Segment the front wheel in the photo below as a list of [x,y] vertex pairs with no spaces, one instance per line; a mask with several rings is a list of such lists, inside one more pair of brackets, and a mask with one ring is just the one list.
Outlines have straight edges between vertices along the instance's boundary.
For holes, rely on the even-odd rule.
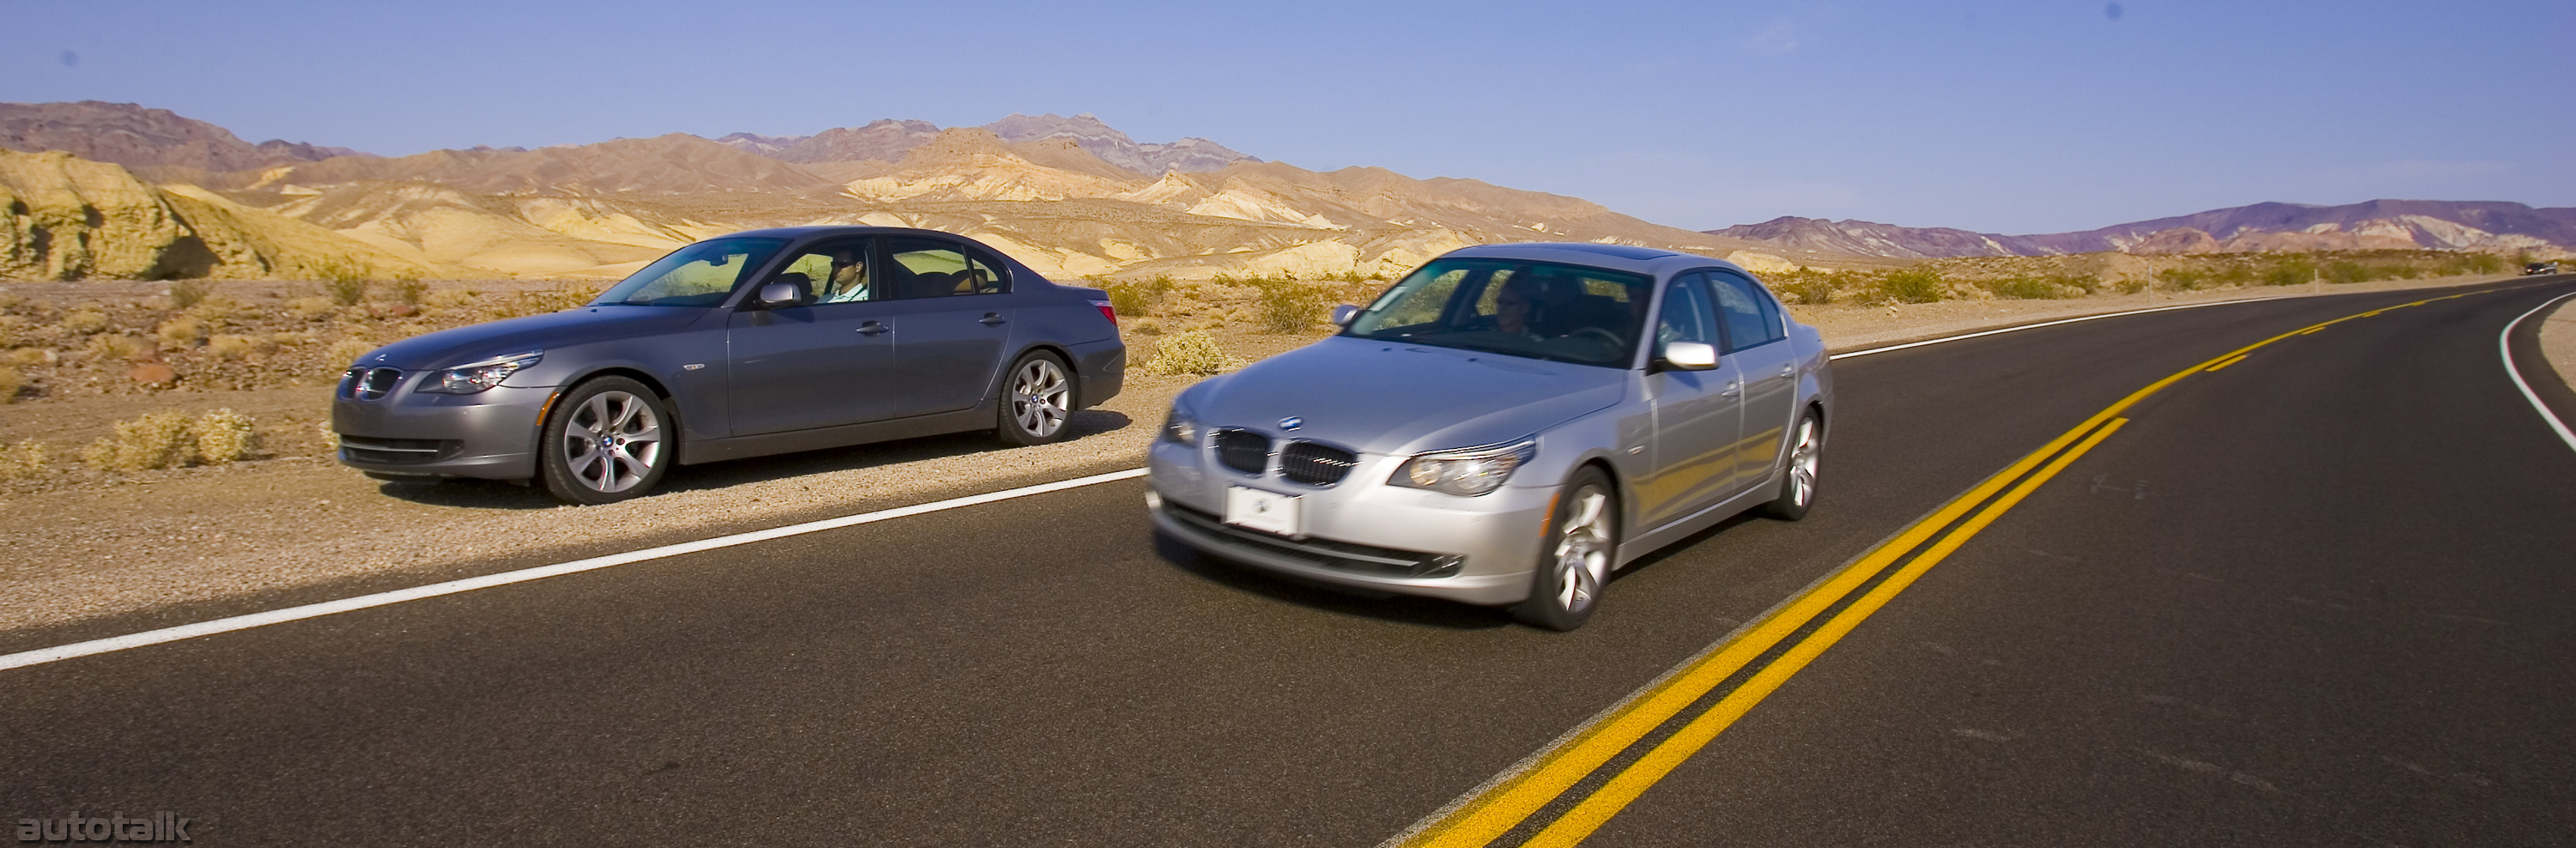
[[1006,375],[998,407],[997,436],[1009,445],[1027,446],[1055,442],[1066,437],[1074,398],[1073,383],[1062,360],[1045,351],[1032,351],[1016,361]]
[[1803,414],[1793,435],[1794,440],[1784,462],[1781,487],[1775,499],[1762,507],[1765,515],[1782,520],[1796,521],[1806,516],[1814,500],[1820,466],[1822,435],[1819,421],[1813,410]]
[[574,504],[599,505],[641,496],[652,490],[672,462],[670,418],[658,395],[638,381],[621,377],[604,377],[577,385],[559,400],[544,426],[539,460],[546,489],[557,498]]
[[1514,617],[1524,624],[1559,631],[1570,631],[1583,625],[1592,614],[1610,577],[1617,540],[1617,513],[1615,497],[1608,477],[1596,467],[1585,467],[1570,479],[1557,499],[1546,544],[1529,597],[1514,608]]

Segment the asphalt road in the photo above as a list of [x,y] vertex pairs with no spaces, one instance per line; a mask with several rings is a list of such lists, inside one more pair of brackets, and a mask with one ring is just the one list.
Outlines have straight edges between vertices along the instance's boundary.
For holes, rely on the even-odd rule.
[[[0,672],[0,819],[178,811],[207,845],[756,844],[987,845],[1375,845],[1450,802],[1979,481],[2140,387],[2264,337],[2429,295],[2399,292],[2218,306],[2087,322],[1850,359],[1835,365],[1842,398],[1816,512],[1800,524],[1741,519],[1666,551],[1619,578],[1592,624],[1573,634],[1540,633],[1479,608],[1335,594],[1155,549],[1134,480]],[[2124,413],[2130,421],[1966,544],[1593,834],[1588,844],[2553,844],[2576,829],[2576,744],[2565,717],[2576,696],[2576,456],[2534,415],[2497,363],[2496,335],[2509,319],[2576,284],[2563,277],[2349,320],[2178,383]]]

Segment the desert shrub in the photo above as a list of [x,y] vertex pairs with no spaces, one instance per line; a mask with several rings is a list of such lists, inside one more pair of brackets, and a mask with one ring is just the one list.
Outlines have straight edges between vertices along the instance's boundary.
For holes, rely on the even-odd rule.
[[1148,372],[1162,375],[1215,374],[1243,367],[1247,363],[1227,353],[1205,331],[1193,330],[1167,336],[1158,341],[1154,358],[1143,366]]
[[183,315],[164,322],[155,329],[155,336],[165,347],[190,347],[206,336],[206,330],[202,322],[192,316]]
[[2319,268],[2313,260],[2304,256],[2286,256],[2275,260],[2270,267],[2261,273],[2260,282],[2265,285],[2280,286],[2309,284],[2319,277]]
[[107,361],[140,359],[154,350],[147,341],[131,336],[118,334],[93,336],[84,348],[91,356]]
[[115,423],[115,436],[96,440],[81,452],[83,463],[102,470],[128,471],[167,468],[186,464],[195,458],[197,444],[191,421],[183,412],[167,411],[148,414],[136,420]]
[[11,350],[1,360],[12,366],[32,366],[45,364],[55,359],[55,355],[47,349],[31,347],[21,347]]
[[1121,316],[1143,316],[1162,304],[1175,288],[1173,280],[1168,275],[1160,275],[1149,280],[1127,280],[1123,281],[1093,280],[1094,284],[1108,292],[1113,309]]
[[254,421],[249,417],[226,407],[207,413],[197,419],[193,427],[196,438],[197,460],[207,465],[223,465],[249,458],[255,445]]
[[2080,292],[2072,291],[2049,278],[2021,276],[1977,281],[1977,286],[1999,298],[2012,299],[2061,299],[2072,296],[2079,296]]
[[327,373],[335,376],[355,363],[358,358],[373,350],[377,345],[361,339],[350,338],[335,342],[324,353],[324,368]]
[[2156,279],[2163,288],[2175,291],[2191,291],[2210,287],[2214,284],[2209,273],[2191,269],[2178,268],[2164,270],[2156,273]]
[[205,348],[207,354],[223,360],[241,360],[265,351],[270,343],[263,339],[239,335],[218,335],[209,340]]
[[429,292],[423,299],[423,303],[432,307],[451,308],[460,307],[470,304],[478,297],[478,293],[470,289],[462,288],[454,288]]
[[321,279],[326,296],[335,303],[342,306],[354,305],[363,299],[369,285],[367,266],[353,257],[333,256],[312,262],[307,269]]
[[241,305],[228,299],[219,297],[209,297],[184,310],[186,315],[196,319],[210,330],[232,323],[242,310]]
[[207,281],[192,279],[181,279],[173,282],[169,287],[168,295],[174,307],[181,310],[190,309],[203,300],[211,291],[211,286]]
[[0,445],[0,482],[10,482],[28,480],[42,476],[50,470],[50,460],[49,451],[45,444],[33,439],[25,439],[13,445]]
[[330,298],[309,296],[290,299],[286,304],[288,312],[297,319],[307,321],[318,320],[334,313],[338,307]]
[[104,312],[94,307],[84,307],[65,314],[57,326],[66,333],[76,335],[89,335],[104,331],[109,325],[109,320]]
[[1775,275],[1771,278],[1772,288],[1790,302],[1809,305],[1822,305],[1832,303],[1835,295],[1835,281],[1832,275],[1812,269],[1801,268],[1797,270]]
[[1921,267],[1891,272],[1879,280],[1877,287],[1882,298],[1889,301],[1907,303],[1931,303],[1944,299],[1948,293],[1946,281],[1941,271],[1935,268]]
[[402,278],[393,281],[390,289],[398,302],[417,305],[421,303],[424,295],[428,290],[428,284],[417,279]]
[[22,374],[14,368],[6,366],[0,366],[0,404],[12,403],[26,382]]
[[1280,278],[1257,278],[1245,281],[1258,290],[1256,311],[1260,325],[1269,333],[1294,333],[1306,331],[1322,320],[1333,299],[1330,293],[1320,287],[1300,282],[1293,277]]
[[1154,317],[1148,316],[1129,321],[1126,325],[1131,332],[1141,335],[1159,335],[1164,331],[1161,321]]

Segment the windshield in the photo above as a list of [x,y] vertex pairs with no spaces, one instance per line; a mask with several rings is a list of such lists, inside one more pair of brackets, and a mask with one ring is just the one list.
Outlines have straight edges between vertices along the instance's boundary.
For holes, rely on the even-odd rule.
[[720,238],[689,245],[647,266],[602,293],[591,305],[710,306],[720,304],[750,270],[763,264],[786,243],[784,239],[764,238]]
[[1399,282],[1350,323],[1343,336],[1459,348],[1586,365],[1628,367],[1652,282],[1646,276],[1575,266],[1496,259],[1445,259],[1432,262]]

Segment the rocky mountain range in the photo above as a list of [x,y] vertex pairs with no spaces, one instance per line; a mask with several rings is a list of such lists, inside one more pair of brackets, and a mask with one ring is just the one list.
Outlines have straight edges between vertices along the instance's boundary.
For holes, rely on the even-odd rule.
[[2377,200],[2336,206],[2264,203],[2073,232],[2033,235],[2002,235],[1947,228],[1915,228],[1855,220],[1834,221],[1786,216],[1761,223],[1705,231],[1709,234],[1756,241],[1779,248],[1906,259],[1988,256],[2044,256],[2114,251],[2145,254],[2381,249],[2469,250],[2560,255],[2576,249],[2576,208],[2535,208],[2519,203],[2404,200]]
[[251,145],[220,126],[137,105],[84,101],[40,104],[0,103],[0,148],[27,152],[64,151],[86,160],[139,168],[170,166],[216,172],[246,170],[289,163],[314,162],[338,156],[365,156],[354,150],[275,140]]
[[[919,121],[880,121],[795,138],[736,133],[713,140],[685,134],[536,149],[441,150],[409,156],[328,155],[325,148],[218,145],[231,133],[158,110],[120,104],[38,104],[17,111],[86,116],[90,132],[62,116],[12,140],[55,152],[9,155],[0,171],[0,225],[12,241],[0,258],[0,276],[274,275],[343,258],[390,272],[442,275],[615,276],[694,239],[756,227],[834,223],[920,226],[978,237],[1051,276],[1396,274],[1449,249],[1475,243],[1540,239],[1639,244],[1732,256],[1753,243],[1651,224],[1579,199],[1448,178],[1416,179],[1374,167],[1317,172],[1249,157],[1203,139],[1143,145],[1091,117],[1013,116],[984,127],[941,128]],[[75,247],[108,240],[132,255],[196,258],[104,261]],[[215,243],[274,247],[215,262],[196,255]],[[126,218],[178,224],[113,230],[87,222]],[[147,119],[188,132],[120,130]],[[92,135],[114,136],[126,149],[82,141]],[[1756,266],[1784,260],[1745,253],[1736,258]],[[115,163],[78,154],[105,150],[125,158]],[[158,248],[127,248],[136,238],[161,238]]]

